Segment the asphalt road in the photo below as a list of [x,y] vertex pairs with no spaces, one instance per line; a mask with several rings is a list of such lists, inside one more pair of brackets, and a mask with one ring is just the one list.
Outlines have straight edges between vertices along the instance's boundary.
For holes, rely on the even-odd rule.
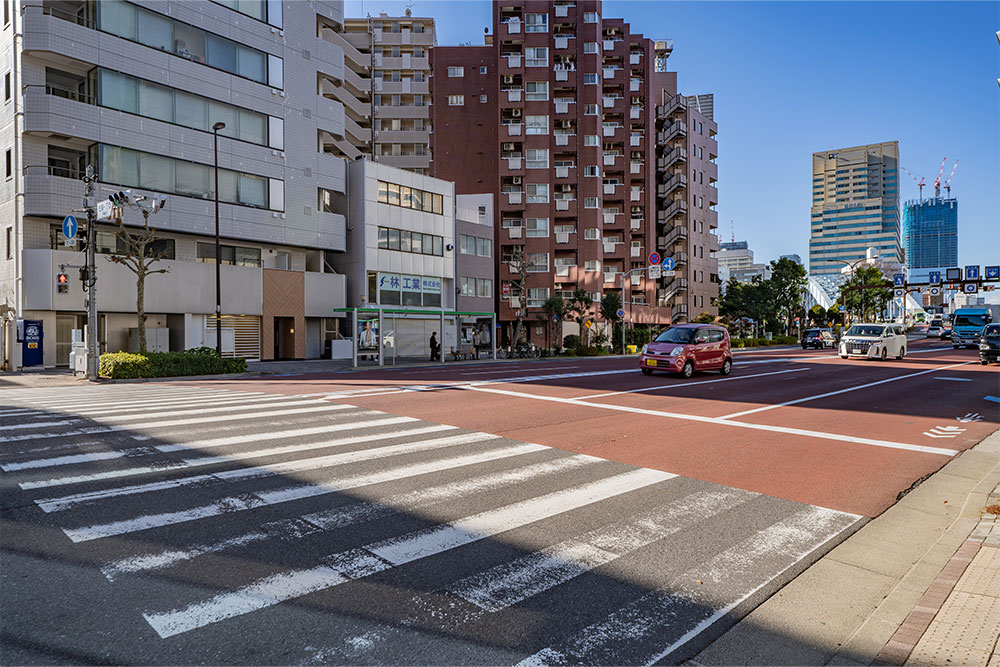
[[0,397],[0,615],[2,664],[129,663],[168,664],[642,664],[679,661],[692,654],[924,477],[996,429],[1000,416],[997,366],[980,367],[974,353],[917,340],[903,361],[842,361],[829,351],[771,350],[740,352],[731,377],[702,373],[687,381],[667,375],[642,376],[630,359],[567,359],[235,380],[7,390]]

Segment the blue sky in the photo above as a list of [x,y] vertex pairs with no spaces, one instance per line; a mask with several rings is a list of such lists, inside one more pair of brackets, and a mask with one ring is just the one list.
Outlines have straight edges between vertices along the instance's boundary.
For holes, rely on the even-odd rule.
[[[1000,264],[1000,48],[995,33],[1000,27],[1000,2],[647,2],[605,0],[602,15],[623,18],[650,37],[675,39],[669,68],[677,72],[682,94],[714,93],[719,146],[719,235],[728,241],[732,219],[737,240],[748,240],[759,262],[777,258],[780,254],[797,253],[807,260],[812,153],[830,148],[899,140],[901,165],[933,182],[943,157],[947,157],[946,179],[956,158],[960,161],[951,192],[959,201],[959,264]],[[491,27],[490,3],[485,0],[413,1],[413,15],[436,18],[439,44],[482,43],[483,27]],[[407,3],[394,0],[346,0],[345,16],[384,12],[401,14]],[[917,198],[917,184],[901,173],[902,199]]]

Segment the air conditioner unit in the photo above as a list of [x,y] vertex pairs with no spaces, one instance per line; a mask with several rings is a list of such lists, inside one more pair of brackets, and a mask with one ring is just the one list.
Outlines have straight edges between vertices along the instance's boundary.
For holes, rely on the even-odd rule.
[[512,75],[504,75],[503,78],[503,83],[510,84],[514,83],[514,76]]
[[512,116],[515,117],[520,117],[523,111],[519,108],[515,108],[513,109],[512,110]]
[[507,151],[511,151],[515,150],[515,143],[513,142],[504,142],[503,145],[503,150]]
[[522,177],[518,176],[514,176],[512,179],[513,184],[516,185],[520,185],[522,182]]

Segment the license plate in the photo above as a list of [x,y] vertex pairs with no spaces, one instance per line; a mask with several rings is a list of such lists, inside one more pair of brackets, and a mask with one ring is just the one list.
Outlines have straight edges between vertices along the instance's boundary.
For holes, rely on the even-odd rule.
[[646,365],[649,366],[657,366],[657,360],[655,359],[647,359],[646,361]]
[[861,348],[852,348],[852,352],[855,353],[861,353]]

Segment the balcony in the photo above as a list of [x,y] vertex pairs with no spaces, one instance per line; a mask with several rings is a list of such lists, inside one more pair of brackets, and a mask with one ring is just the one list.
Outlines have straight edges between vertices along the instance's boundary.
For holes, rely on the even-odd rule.
[[603,212],[603,221],[605,225],[614,225],[616,221],[616,218],[619,214],[615,212]]
[[684,252],[674,253],[673,258],[675,263],[675,267],[680,267],[686,265],[688,262],[688,254]]
[[520,123],[511,123],[506,125],[507,131],[508,136],[522,136],[522,131],[523,125]]
[[503,22],[506,28],[506,35],[514,35],[521,34],[522,30],[522,24],[520,20],[508,20]]
[[671,323],[678,323],[687,320],[688,314],[688,308],[687,304],[677,304],[672,308],[671,317]]
[[557,244],[569,244],[570,240],[571,232],[555,232],[555,239]]
[[641,107],[632,106],[630,109],[630,119],[641,119],[642,117],[643,108]]
[[506,157],[507,162],[507,166],[508,170],[513,171],[521,171],[523,168],[523,157]]
[[629,60],[630,65],[641,65],[641,53],[630,53]]
[[661,144],[666,144],[676,137],[685,137],[687,133],[687,128],[686,123],[678,120],[666,126],[657,133],[657,142]]
[[672,114],[685,112],[687,108],[687,103],[682,95],[677,95],[665,104],[657,106],[657,117],[661,119],[669,118]]
[[630,257],[634,258],[638,258],[643,257],[644,254],[642,245],[631,245],[630,248]]
[[523,238],[523,227],[518,226],[516,227],[506,227],[509,239],[519,239]]
[[602,127],[602,135],[605,137],[614,137],[616,133],[622,126],[615,124],[604,124]]
[[608,284],[614,285],[620,283],[621,279],[620,280],[621,272],[619,271],[609,271],[603,273],[603,283]]
[[612,196],[616,193],[616,188],[622,185],[619,183],[603,183],[603,193],[606,195]]
[[621,156],[617,154],[609,154],[605,153],[603,156],[603,166],[614,166],[616,162],[616,159]]
[[642,226],[645,220],[641,218],[630,218],[630,230],[634,231],[641,230]]
[[522,89],[507,89],[507,102],[522,102]]
[[678,225],[669,228],[664,235],[657,239],[657,245],[659,249],[665,252],[669,250],[675,243],[685,241],[688,237],[688,230],[686,226]]
[[504,56],[506,63],[506,67],[511,70],[518,69],[522,67],[522,54],[508,54]]
[[522,204],[523,198],[523,191],[507,191],[508,203],[510,205],[518,205]]
[[667,224],[674,218],[680,215],[686,214],[688,206],[686,201],[682,200],[673,200],[671,204],[664,210],[658,212],[657,219],[660,224]]
[[555,199],[555,206],[557,211],[569,211],[571,202],[575,202],[575,199],[567,198],[561,199]]
[[562,134],[555,134],[554,137],[556,146],[568,146],[570,137],[576,135]]
[[556,114],[567,114],[569,111],[569,103],[561,101],[555,101],[554,104]]
[[569,71],[563,68],[555,68],[554,73],[556,82],[561,81],[563,82],[568,81],[568,77]]
[[660,198],[667,198],[677,189],[687,187],[687,176],[684,174],[676,174],[666,182],[660,185],[657,193]]
[[555,172],[556,178],[569,178],[569,172],[570,166],[555,166]]
[[613,51],[615,48],[616,40],[612,39],[604,39],[603,42],[603,51]]
[[630,174],[640,174],[644,163],[637,161],[630,161]]
[[571,5],[554,5],[554,16],[558,18],[563,18],[568,17],[569,13],[569,9],[573,6]]
[[643,140],[643,135],[639,134],[630,135],[630,146],[637,147],[641,146],[642,138]]
[[662,157],[658,159],[657,166],[660,171],[665,171],[677,163],[682,162],[686,162],[687,158],[687,149],[680,147],[674,149]]
[[603,73],[603,79],[607,80],[608,79],[613,79],[616,74],[617,68],[613,67],[604,67],[602,71]]
[[617,101],[622,98],[611,96],[603,96],[602,102],[603,108],[608,109],[613,109]]
[[[640,286],[641,278],[640,273],[635,273],[629,276],[631,286],[636,287]],[[633,256],[639,256],[637,255],[633,253]]]
[[569,48],[569,40],[573,37],[565,35],[554,35],[554,48],[558,50],[564,50]]
[[634,189],[630,189],[630,201],[634,202],[638,202],[642,200],[642,198],[644,191],[640,189],[636,189],[632,188]]
[[666,284],[662,289],[658,290],[657,297],[660,303],[664,305],[677,295],[686,292],[687,288],[687,279],[675,277]]
[[640,79],[630,79],[630,92],[639,92],[641,88],[642,82]]

